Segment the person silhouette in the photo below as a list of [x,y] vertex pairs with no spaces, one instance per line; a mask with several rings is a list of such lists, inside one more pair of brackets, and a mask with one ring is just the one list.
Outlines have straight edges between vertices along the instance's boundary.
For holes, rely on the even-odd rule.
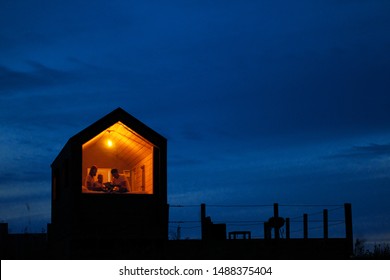
[[94,165],[92,166],[91,167],[89,173],[86,177],[85,180],[85,187],[89,190],[93,190],[95,181],[95,179],[94,177],[96,176],[98,168]]
[[129,188],[129,186],[127,180],[124,175],[120,174],[119,173],[118,169],[115,168],[111,170],[112,178],[113,191],[116,192],[128,192]]
[[104,184],[103,183],[103,176],[102,174],[98,174],[97,177],[97,181],[94,182],[93,185],[92,189],[96,191],[104,191],[106,189]]

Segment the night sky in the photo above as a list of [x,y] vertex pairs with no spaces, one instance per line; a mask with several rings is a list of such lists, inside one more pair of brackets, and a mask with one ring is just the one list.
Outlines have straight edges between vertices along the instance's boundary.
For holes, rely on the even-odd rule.
[[[171,206],[171,231],[175,231],[181,220],[182,237],[199,238],[199,205],[204,202],[213,220],[228,223],[228,229],[245,229],[272,216],[272,203],[280,203],[280,216],[298,217],[304,212],[317,214],[324,208],[334,209],[337,221],[345,202],[352,203],[354,238],[365,238],[370,242],[390,242],[390,2],[386,0],[242,0],[135,1],[119,0],[102,1],[1,0],[0,8],[0,221],[9,223],[10,232],[42,232],[50,220],[51,178],[50,165],[69,138],[119,106],[168,139],[168,201]],[[253,236],[262,237],[262,226],[258,224],[251,228]],[[254,207],[226,207],[240,205]],[[344,232],[336,226],[335,232]]]

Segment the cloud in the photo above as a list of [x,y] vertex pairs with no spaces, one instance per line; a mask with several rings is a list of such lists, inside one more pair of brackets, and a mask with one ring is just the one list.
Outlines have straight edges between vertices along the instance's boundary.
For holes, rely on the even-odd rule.
[[75,77],[68,72],[61,70],[51,68],[41,63],[34,61],[28,61],[27,64],[32,69],[28,71],[17,71],[3,65],[0,65],[0,95],[8,94],[12,92],[24,90],[28,90],[45,87],[56,85],[62,85],[65,83],[75,80]]
[[325,158],[332,159],[369,159],[381,157],[390,155],[390,144],[377,144],[373,143],[368,145],[362,146],[354,146],[351,148],[336,154],[327,157]]
[[170,167],[183,167],[198,166],[203,164],[207,161],[202,160],[198,158],[189,158],[179,157],[177,156],[173,158],[170,158],[168,163]]
[[[36,170],[31,170],[31,166],[27,171],[20,172],[20,170],[9,171],[0,173],[0,186],[9,186],[13,184],[17,184],[21,182],[41,182],[43,178],[45,178],[49,179],[50,177],[50,171],[48,171],[49,167],[50,166],[45,166],[45,169],[41,169],[40,171],[38,167],[34,167],[38,169]],[[26,164],[30,164],[29,162]]]
[[41,180],[32,181],[24,180],[15,180],[14,184],[13,182],[7,184],[1,183],[0,186],[0,197],[1,205],[0,209],[4,211],[5,207],[4,204],[7,203],[26,202],[32,202],[38,200],[43,200],[49,202],[51,197],[51,189],[50,180],[45,181],[41,177]]

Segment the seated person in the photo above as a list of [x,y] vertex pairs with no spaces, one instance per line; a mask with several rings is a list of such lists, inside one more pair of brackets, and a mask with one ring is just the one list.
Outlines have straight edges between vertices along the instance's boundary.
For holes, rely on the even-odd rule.
[[129,186],[126,177],[123,175],[119,174],[118,169],[113,169],[111,170],[112,178],[112,187],[113,187],[112,191],[117,192],[128,192],[129,188]]
[[93,183],[93,185],[92,190],[97,191],[101,191],[105,190],[106,187],[105,186],[103,183],[103,176],[102,174],[98,174],[97,179],[99,180]]
[[89,190],[93,190],[94,185],[95,181],[94,176],[95,178],[98,169],[97,168],[94,164],[93,166],[91,166],[89,173],[86,177],[85,180],[85,187]]
[[[86,177],[85,182],[85,186],[88,191],[104,191],[105,189],[105,187],[103,183],[103,175],[101,174],[100,173],[97,177],[98,182],[97,180],[96,182],[94,176],[95,178],[98,169],[97,168],[95,165],[91,167],[89,173]],[[83,193],[84,191],[84,186],[83,188]]]

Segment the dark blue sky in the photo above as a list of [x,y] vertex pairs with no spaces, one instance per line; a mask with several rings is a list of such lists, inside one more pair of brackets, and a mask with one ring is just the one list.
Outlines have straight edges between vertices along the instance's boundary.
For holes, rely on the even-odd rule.
[[[378,241],[390,241],[390,92],[390,2],[386,0],[356,0],[290,1],[284,0],[240,1],[226,0],[204,1],[130,1],[118,0],[104,1],[2,0],[0,4],[0,182],[0,219],[10,223],[11,232],[41,230],[50,219],[50,164],[69,138],[117,107],[121,107],[169,139],[168,170],[169,203],[173,205],[226,204],[325,204],[340,205],[349,201],[353,207],[355,237]],[[222,220],[264,220],[260,210],[231,210],[212,208],[209,214]],[[199,219],[199,208],[173,208],[172,220],[185,219],[176,212],[184,211],[189,220]],[[287,207],[280,215],[291,215]]]

